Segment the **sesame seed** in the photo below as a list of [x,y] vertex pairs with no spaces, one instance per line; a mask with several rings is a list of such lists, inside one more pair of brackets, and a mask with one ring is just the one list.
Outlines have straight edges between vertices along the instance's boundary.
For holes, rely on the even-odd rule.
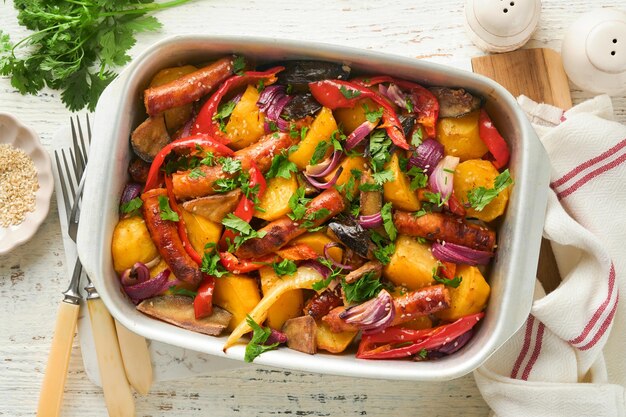
[[428,302],[432,301],[433,300],[429,297],[427,297],[424,299]]
[[8,144],[0,144],[0,208],[0,227],[7,227],[20,224],[24,221],[26,214],[35,210],[35,193],[39,188],[36,169],[32,160],[25,152]]

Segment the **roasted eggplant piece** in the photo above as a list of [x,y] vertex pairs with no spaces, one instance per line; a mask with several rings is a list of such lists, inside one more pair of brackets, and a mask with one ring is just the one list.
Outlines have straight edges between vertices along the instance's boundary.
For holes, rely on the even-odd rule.
[[290,101],[283,109],[281,116],[287,120],[299,120],[309,116],[313,116],[323,107],[314,99],[310,93],[304,93],[302,94],[297,94],[293,95]]
[[303,92],[308,91],[308,83],[329,79],[338,79],[347,80],[350,74],[350,67],[340,64],[322,61],[304,60],[295,60],[291,61],[286,61],[276,64],[286,67],[283,71],[278,74],[278,84],[291,85],[294,92]]
[[171,296],[160,296],[144,300],[137,307],[138,310],[145,314],[175,325],[182,328],[209,335],[218,336],[227,326],[232,317],[231,313],[217,306],[213,306],[213,313],[208,317],[201,319],[196,319],[194,311],[193,300],[191,297],[176,295]]
[[456,117],[460,117],[466,114],[479,109],[481,105],[481,99],[469,93],[462,88],[456,89],[441,87],[433,87],[429,90],[434,94],[438,101],[440,106],[439,113],[439,118]]
[[146,162],[151,163],[158,152],[172,140],[168,133],[163,114],[158,115],[147,119],[132,132],[131,139],[131,145],[136,155]]
[[350,217],[345,216],[330,223],[328,226],[342,243],[359,255],[365,258],[374,259],[373,254],[374,246],[369,237],[369,235],[361,225],[354,219]]
[[150,167],[150,164],[139,158],[135,158],[129,163],[128,172],[133,182],[142,183],[140,184],[145,184],[146,182]]
[[399,118],[405,137],[410,138],[416,123],[416,117],[413,115],[400,115]]
[[183,203],[182,205],[184,209],[190,212],[206,218],[211,221],[218,223],[221,223],[222,219],[229,213],[233,212],[239,201],[242,195],[241,189],[237,189],[224,194],[218,194],[194,199]]
[[310,316],[303,316],[291,319],[286,321],[282,329],[287,337],[287,346],[291,349],[310,354],[314,354],[317,352],[316,335],[317,326],[315,320]]

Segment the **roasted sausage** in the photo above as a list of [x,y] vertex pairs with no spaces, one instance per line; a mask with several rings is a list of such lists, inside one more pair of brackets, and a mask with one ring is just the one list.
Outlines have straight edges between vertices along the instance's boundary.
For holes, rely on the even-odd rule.
[[163,188],[157,188],[142,194],[141,198],[143,202],[142,210],[145,221],[150,234],[162,258],[166,262],[174,276],[183,281],[195,285],[199,284],[202,280],[202,274],[198,266],[186,252],[181,239],[178,233],[178,229],[176,223],[169,220],[165,220],[161,218],[161,212],[159,206],[159,197],[163,196],[167,199],[167,191]]
[[329,313],[334,308],[342,305],[343,301],[337,290],[339,287],[338,285],[335,290],[326,289],[326,290],[319,294],[315,294],[307,303],[303,309],[304,313],[312,317],[316,320],[320,319]]
[[[241,258],[250,258],[259,257],[273,252],[279,249],[293,239],[307,232],[307,228],[300,226],[304,219],[300,221],[295,221],[285,216],[270,223],[259,231],[265,232],[264,237],[250,239],[243,243],[236,252],[236,255]],[[332,217],[343,211],[346,205],[344,199],[336,189],[331,188],[324,191],[312,200],[309,204],[305,215],[305,219],[321,209],[328,209],[327,215],[312,221],[313,225],[310,227],[318,227]]]
[[144,103],[148,115],[153,116],[175,107],[193,102],[208,94],[216,87],[225,80],[232,75],[233,63],[233,57],[226,57],[198,70],[165,84],[159,86],[146,89],[144,93]]
[[411,236],[422,237],[431,240],[443,241],[465,246],[475,249],[485,251],[492,251],[495,246],[496,235],[494,231],[482,226],[470,223],[460,218],[441,213],[428,213],[422,216],[416,216],[408,212],[397,210],[393,216],[393,221],[399,233]]
[[[412,320],[417,317],[431,314],[449,307],[450,301],[449,293],[444,285],[440,284],[423,288],[409,292],[402,296],[393,299],[393,307],[395,311],[395,316],[391,326],[398,325]],[[359,326],[347,322],[339,316],[346,310],[346,307],[337,307],[321,319],[328,324],[331,331],[337,333],[347,331],[355,331],[359,330]]]
[[[174,195],[180,200],[211,195],[216,193],[214,186],[215,181],[222,178],[231,178],[238,174],[230,174],[222,171],[222,166],[218,164],[214,166],[200,165],[201,174],[190,177],[189,175],[190,171],[183,171],[174,173],[172,177]],[[279,134],[273,134],[265,136],[256,143],[234,153],[233,158],[241,161],[242,171],[247,172],[250,167],[251,161],[255,161],[259,169],[264,173],[269,170],[274,155],[278,154],[283,150],[288,148],[293,144],[293,140],[289,134],[283,133]]]

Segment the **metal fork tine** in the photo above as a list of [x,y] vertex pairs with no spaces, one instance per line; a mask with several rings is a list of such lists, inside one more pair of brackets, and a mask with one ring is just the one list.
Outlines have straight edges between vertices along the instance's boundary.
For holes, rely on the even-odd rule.
[[[71,124],[71,129],[73,144],[73,148],[75,152],[76,164],[74,167],[74,172],[76,173],[76,177],[79,179],[82,175],[84,168],[85,160],[84,162],[82,154],[80,151],[76,129],[73,118],[70,118]],[[80,123],[78,127],[80,130]],[[77,122],[78,124],[78,119]]]
[[87,137],[89,145],[91,144],[91,136],[92,136],[91,132],[91,128],[88,114],[85,114],[85,117],[87,129]]
[[[74,186],[74,182],[70,174],[70,168],[68,162],[68,158],[67,158],[64,150],[61,151],[63,157],[63,161],[65,166],[68,183],[69,188],[71,193],[69,199],[70,197],[73,206],[76,194],[76,192]],[[74,157],[71,150],[69,150],[70,157],[74,165]]]
[[[85,145],[85,141],[83,133],[81,124],[77,115],[76,118],[79,135],[81,148],[82,150],[83,163],[84,162],[83,168],[87,168],[86,167],[88,155],[87,150]],[[87,124],[88,120],[86,115]]]
[[61,187],[62,195],[65,206],[66,214],[69,221],[69,217],[70,219],[71,205],[68,196],[67,188],[66,183],[64,176],[64,172],[61,166],[60,160],[59,158],[58,151],[54,151],[57,168],[59,178]]

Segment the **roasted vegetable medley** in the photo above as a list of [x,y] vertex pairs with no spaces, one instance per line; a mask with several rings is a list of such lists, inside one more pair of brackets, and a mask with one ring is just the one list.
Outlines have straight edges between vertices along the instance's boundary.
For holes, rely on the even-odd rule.
[[198,69],[190,64],[157,72],[143,95],[148,118],[135,129],[130,140],[135,156],[129,167],[130,180],[121,197],[120,218],[112,238],[113,261],[124,291],[143,313],[187,329],[215,336],[229,333],[224,351],[248,334],[246,361],[281,345],[313,355],[319,350],[338,354],[355,346],[357,358],[429,360],[452,354],[469,341],[487,303],[491,289],[485,277],[496,247],[495,221],[505,212],[512,182],[508,169],[509,149],[482,106],[482,99],[460,88],[428,87],[406,80],[378,74],[353,76],[348,66],[321,61],[284,61],[255,67],[242,57],[227,56]]

